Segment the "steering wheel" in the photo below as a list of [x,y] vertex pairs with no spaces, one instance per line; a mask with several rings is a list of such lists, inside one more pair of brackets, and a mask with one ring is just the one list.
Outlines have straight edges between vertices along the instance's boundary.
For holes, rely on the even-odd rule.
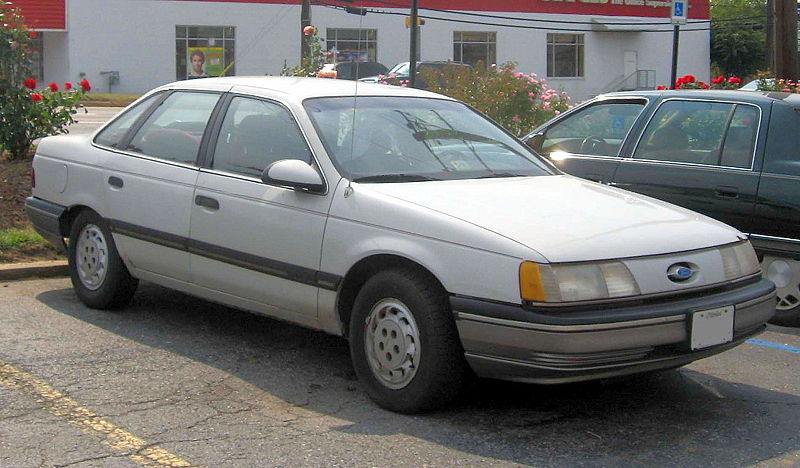
[[582,140],[579,150],[581,154],[597,154],[598,150],[601,146],[599,145],[607,145],[606,141],[602,138],[594,135],[590,135]]

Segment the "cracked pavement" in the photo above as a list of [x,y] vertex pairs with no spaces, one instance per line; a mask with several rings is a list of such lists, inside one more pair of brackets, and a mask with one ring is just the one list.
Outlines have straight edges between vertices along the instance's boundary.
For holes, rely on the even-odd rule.
[[[534,386],[491,381],[475,381],[456,404],[441,412],[418,416],[397,415],[377,408],[363,393],[351,367],[346,340],[214,304],[143,282],[130,307],[112,312],[90,310],[78,302],[66,278],[0,283],[0,360],[44,381],[110,423],[193,464],[210,467],[315,466],[387,467],[394,466],[693,466],[713,467],[752,466],[771,467],[800,466],[800,356],[789,352],[748,344],[677,370],[615,380],[557,386]],[[129,454],[112,451],[95,437],[54,414],[28,394],[0,384],[0,467],[141,467]],[[758,339],[800,348],[800,329],[772,327]]]

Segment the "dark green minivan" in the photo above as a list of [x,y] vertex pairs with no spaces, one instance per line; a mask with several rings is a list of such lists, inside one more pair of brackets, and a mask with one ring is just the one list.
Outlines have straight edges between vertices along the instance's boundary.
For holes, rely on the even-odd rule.
[[800,327],[800,94],[770,92],[686,90],[682,91],[636,91],[601,95],[561,115],[538,128],[523,139],[536,151],[549,158],[566,173],[662,199],[720,220],[748,234],[761,260],[763,275],[777,284],[778,311],[772,323]]

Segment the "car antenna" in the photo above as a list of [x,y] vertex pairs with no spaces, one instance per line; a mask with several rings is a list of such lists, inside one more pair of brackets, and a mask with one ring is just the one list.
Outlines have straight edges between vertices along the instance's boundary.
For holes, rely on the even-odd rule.
[[[358,89],[358,82],[359,72],[358,59],[355,62],[355,77],[352,118],[351,131],[350,166],[352,168],[352,163],[354,156],[355,132]],[[364,15],[360,15],[359,20],[357,48],[357,53],[356,58],[360,58],[361,48],[361,36],[363,24],[363,19]],[[344,197],[346,198],[352,195],[354,191],[352,184],[353,174],[351,173],[348,178],[348,184],[344,192]],[[336,57],[334,57],[334,61],[336,61]]]

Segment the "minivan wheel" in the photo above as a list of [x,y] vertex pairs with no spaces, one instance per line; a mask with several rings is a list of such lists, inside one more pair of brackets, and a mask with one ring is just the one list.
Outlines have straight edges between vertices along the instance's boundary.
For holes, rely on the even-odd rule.
[[368,280],[357,295],[350,323],[350,351],[356,373],[369,396],[381,407],[401,413],[417,413],[442,407],[452,400],[462,388],[467,367],[463,352],[445,294],[423,275],[411,270],[392,270],[380,272]]
[[765,255],[762,262],[762,275],[776,284],[777,302],[777,312],[769,322],[778,325],[800,327],[800,261],[787,258]]
[[83,303],[92,308],[107,309],[124,306],[131,300],[139,281],[132,277],[119,256],[106,221],[93,211],[85,210],[78,215],[71,227],[68,249],[68,261],[71,280],[77,296]]

